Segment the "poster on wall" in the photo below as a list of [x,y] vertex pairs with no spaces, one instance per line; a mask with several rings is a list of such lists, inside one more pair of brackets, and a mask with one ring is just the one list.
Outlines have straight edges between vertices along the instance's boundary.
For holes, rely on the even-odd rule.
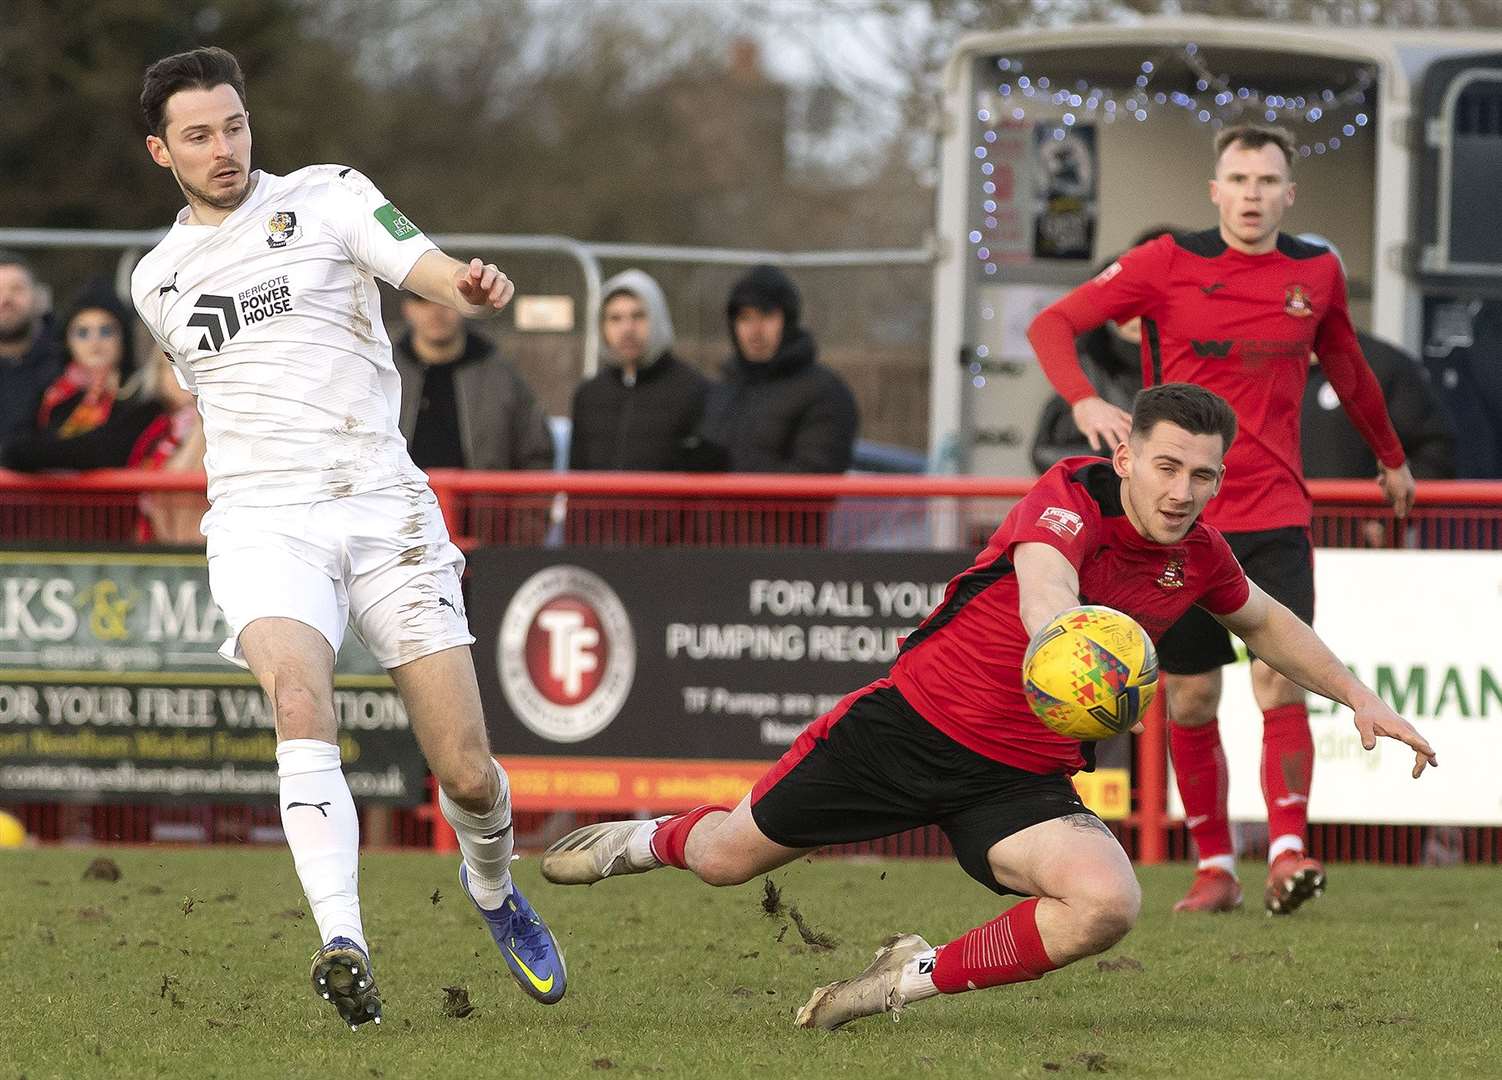
[[[221,614],[209,594],[206,560],[202,554],[50,550],[0,552],[0,793],[18,800],[162,803],[193,802],[245,803],[274,800],[278,789],[274,720],[270,704],[250,673],[223,660],[216,652],[226,636]],[[409,729],[407,715],[388,677],[351,632],[340,651],[333,700],[345,772],[357,801],[411,806],[426,800],[425,767]]]
[[[1496,762],[1502,758],[1502,666],[1495,633],[1502,614],[1502,552],[1373,551],[1320,549],[1315,556],[1317,631],[1357,676],[1425,735],[1435,750],[1442,767],[1412,780],[1413,753],[1400,743],[1381,738],[1373,752],[1363,750],[1349,710],[1313,696],[1309,698],[1315,757],[1309,812],[1314,822],[1468,825],[1502,825],[1502,785],[1497,781]],[[1230,817],[1238,821],[1264,821],[1267,813],[1260,788],[1262,718],[1253,698],[1248,664],[1243,661],[1226,669],[1220,723],[1229,776]],[[1183,817],[1175,785],[1170,783],[1170,813]]]
[[1098,164],[1095,126],[1079,124],[1067,126],[1048,122],[1034,127],[1035,201],[1033,252],[1034,258],[1084,260],[1092,258],[1098,207]]

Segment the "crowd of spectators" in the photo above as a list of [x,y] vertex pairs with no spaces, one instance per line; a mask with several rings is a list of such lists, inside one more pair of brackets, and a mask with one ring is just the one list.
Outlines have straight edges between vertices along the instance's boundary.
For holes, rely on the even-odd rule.
[[[566,460],[572,470],[839,473],[851,467],[859,421],[854,395],[841,376],[818,361],[814,336],[803,326],[801,297],[794,282],[776,267],[759,265],[734,284],[726,302],[729,353],[716,380],[673,355],[674,329],[666,297],[653,277],[633,268],[606,281],[601,310],[602,366],[573,393]],[[54,320],[45,289],[24,257],[0,251],[0,467],[21,471],[134,468],[201,471],[205,444],[196,407],[165,356],[153,347],[147,360],[136,357],[141,328],[106,280],[90,281]],[[418,467],[509,470],[552,469],[558,456],[549,420],[535,393],[497,345],[449,308],[403,293],[392,355],[401,381],[399,426]],[[142,496],[139,539],[170,543],[199,543],[197,522],[206,506],[201,496],[157,493]]]
[[[546,412],[526,381],[495,344],[449,308],[403,293],[393,355],[401,380],[399,425],[418,467],[498,470],[549,469],[564,455],[571,470],[839,473],[851,468],[860,421],[854,395],[840,374],[819,362],[815,337],[803,323],[801,296],[790,276],[774,266],[755,266],[732,285],[726,300],[728,355],[713,380],[675,355],[673,319],[663,290],[648,273],[632,268],[605,281],[600,318],[601,367],[573,390],[566,454],[556,446]],[[23,256],[0,251],[0,467],[23,471],[131,468],[201,471],[204,439],[193,399],[160,351],[137,358],[137,322],[105,279],[91,281],[54,316],[44,288]],[[1419,479],[1455,476],[1455,430],[1421,363],[1389,343],[1361,333],[1361,345],[1382,386],[1396,428]],[[1351,427],[1313,357],[1303,414],[1305,472],[1309,477],[1364,477],[1375,474],[1370,453]],[[1127,409],[1141,382],[1141,327],[1135,319],[1094,330],[1077,343],[1084,371],[1105,399]],[[140,539],[172,543],[198,542],[197,522],[206,505],[201,496],[158,493],[141,497]],[[1092,452],[1061,400],[1045,405],[1032,447],[1033,465],[1041,472],[1065,456]]]

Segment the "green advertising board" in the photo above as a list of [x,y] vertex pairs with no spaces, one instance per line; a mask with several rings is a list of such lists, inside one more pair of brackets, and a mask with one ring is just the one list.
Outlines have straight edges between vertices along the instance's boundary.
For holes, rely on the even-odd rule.
[[[249,672],[223,659],[217,651],[227,635],[224,621],[210,594],[205,556],[188,552],[0,551],[0,797],[18,801],[56,799],[101,802],[253,802],[274,799],[277,791],[274,720],[269,701]],[[388,677],[352,632],[341,649],[335,672],[334,703],[345,771],[356,800],[410,806],[425,800],[425,767],[410,732],[407,715]]]

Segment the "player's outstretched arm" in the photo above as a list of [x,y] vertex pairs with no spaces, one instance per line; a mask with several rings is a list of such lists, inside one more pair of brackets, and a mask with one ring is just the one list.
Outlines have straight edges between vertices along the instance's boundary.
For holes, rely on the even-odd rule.
[[433,248],[422,255],[402,282],[401,287],[434,302],[448,306],[470,318],[492,317],[508,303],[515,291],[511,280],[493,264],[484,263],[476,257],[465,264]]
[[1080,604],[1078,575],[1075,567],[1062,552],[1046,543],[1026,542],[1016,546],[1012,554],[1019,589],[1019,614],[1030,637],[1035,635],[1063,611]]
[[1401,741],[1416,752],[1412,776],[1417,779],[1427,766],[1438,766],[1436,754],[1421,734],[1351,673],[1308,625],[1253,583],[1247,603],[1233,614],[1217,617],[1229,630],[1241,637],[1257,658],[1305,689],[1350,707],[1365,750],[1374,749],[1378,735]]

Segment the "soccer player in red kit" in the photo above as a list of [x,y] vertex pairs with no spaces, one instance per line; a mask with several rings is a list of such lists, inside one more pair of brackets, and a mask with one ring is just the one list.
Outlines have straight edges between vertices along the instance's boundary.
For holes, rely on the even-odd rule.
[[[1217,229],[1156,239],[1139,246],[1038,315],[1028,333],[1047,376],[1072,408],[1076,424],[1094,447],[1109,450],[1127,437],[1131,417],[1099,396],[1080,370],[1074,338],[1108,321],[1143,316],[1144,383],[1183,381],[1205,386],[1229,400],[1239,420],[1240,436],[1226,453],[1227,481],[1205,519],[1223,533],[1250,579],[1308,623],[1313,621],[1312,502],[1302,476],[1300,416],[1311,353],[1315,353],[1354,425],[1379,460],[1379,484],[1399,517],[1407,515],[1415,487],[1378,384],[1361,353],[1350,318],[1341,264],[1329,250],[1279,233],[1282,217],[1294,200],[1292,137],[1283,129],[1249,126],[1227,128],[1217,134],[1210,196],[1220,215]],[[1204,612],[1193,611],[1161,641],[1159,656],[1167,688],[1171,752],[1186,818],[1200,855],[1196,878],[1175,911],[1229,911],[1242,903],[1227,812],[1227,771],[1217,722],[1222,667],[1237,657],[1227,632]],[[1275,671],[1253,650],[1253,692],[1265,719],[1262,782],[1268,810],[1270,848],[1265,903],[1269,911],[1286,915],[1325,889],[1325,869],[1304,850],[1314,750],[1304,690]]]
[[1090,749],[1045,727],[1032,713],[1022,690],[1021,664],[1030,639],[1062,612],[1085,602],[1126,611],[1155,637],[1197,604],[1249,641],[1267,661],[1313,691],[1348,704],[1368,750],[1379,734],[1398,739],[1416,750],[1415,777],[1436,760],[1426,741],[1348,671],[1306,624],[1247,580],[1221,535],[1197,519],[1222,482],[1224,451],[1235,435],[1236,417],[1225,400],[1198,386],[1171,384],[1139,392],[1130,438],[1112,458],[1068,457],[1048,471],[1007,517],[973,565],[949,583],[941,603],[909,637],[888,675],[853,693],[810,725],[737,807],[707,806],[653,821],[605,822],[575,830],[547,850],[541,871],[552,882],[577,885],[668,866],[687,869],[709,885],[741,884],[820,846],[865,840],[935,823],[946,832],[962,869],[995,893],[1030,897],[937,949],[914,933],[891,938],[864,973],[817,990],[797,1015],[798,1026],[828,1029],[928,997],[1029,980],[1116,944],[1132,927],[1140,906],[1139,886],[1120,844],[1076,794],[1069,775],[1087,766]]

